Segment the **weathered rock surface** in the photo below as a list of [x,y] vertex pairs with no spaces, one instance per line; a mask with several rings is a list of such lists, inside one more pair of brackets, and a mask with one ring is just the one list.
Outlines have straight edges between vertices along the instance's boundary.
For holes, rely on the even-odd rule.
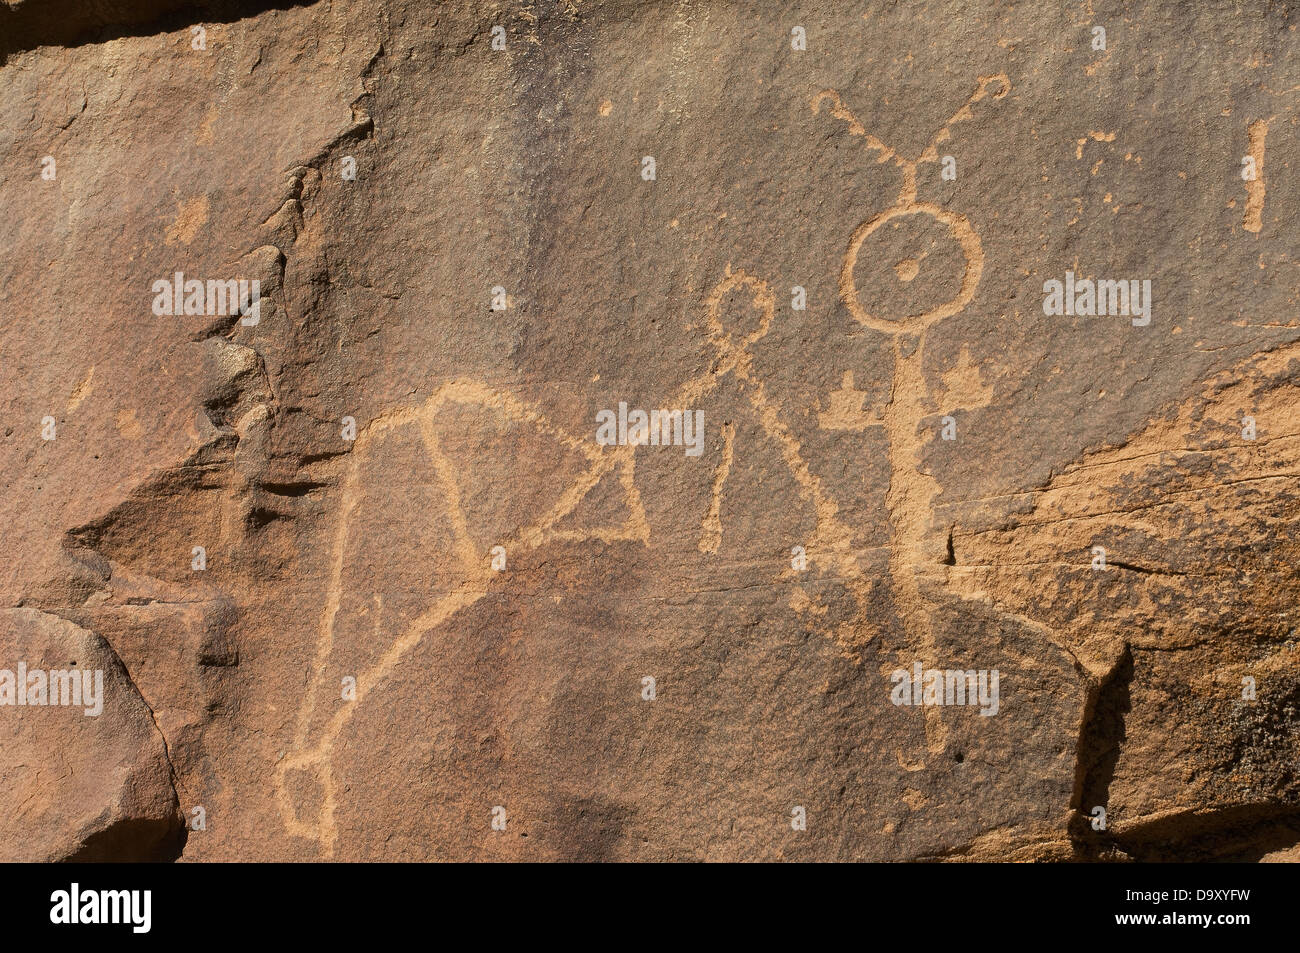
[[[35,861],[64,858],[83,860],[162,860],[178,856],[185,837],[165,741],[152,713],[111,648],[95,634],[34,609],[7,609],[0,617],[0,648],[6,659],[23,659],[28,668],[59,672],[102,672],[102,688],[76,697],[87,704],[7,708],[0,724],[3,758],[0,762],[0,836],[8,860]],[[73,690],[60,679],[56,693],[71,695]],[[102,714],[88,716],[87,712],[102,707]]]
[[[1300,569],[1300,230],[1300,35],[1287,7],[935,2],[782,12],[760,2],[338,3],[3,2],[0,14],[0,303],[4,409],[0,669],[95,665],[105,671],[105,712],[0,705],[0,846],[12,858],[354,859],[1204,859],[1295,860],[1300,838]],[[620,407],[700,411],[700,447],[600,445],[597,415]],[[892,673],[914,667],[998,673],[997,705],[899,705]],[[157,287],[179,272],[198,281],[258,280],[260,310],[156,314]],[[1045,314],[1046,283],[1071,278],[1137,282],[1129,315]]]

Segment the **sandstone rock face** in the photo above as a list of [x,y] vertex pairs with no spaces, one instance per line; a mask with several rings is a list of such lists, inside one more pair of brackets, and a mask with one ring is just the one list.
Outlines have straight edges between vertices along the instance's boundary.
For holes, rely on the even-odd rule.
[[185,837],[164,736],[121,663],[100,637],[67,621],[32,609],[7,609],[0,618],[0,643],[7,658],[20,658],[29,669],[78,675],[77,679],[57,677],[58,689],[45,685],[44,700],[34,691],[23,700],[33,706],[42,705],[56,694],[76,703],[19,708],[14,699],[2,723],[4,760],[1,768],[0,829],[8,859],[30,861],[64,858],[83,860],[157,860],[176,855]]
[[[1008,3],[814,4],[790,13],[761,2],[238,2],[5,0],[0,14],[0,308],[5,379],[0,703],[6,671],[102,670],[103,713],[56,704],[0,704],[0,851],[16,859],[395,860],[1295,860],[1300,842],[1300,536],[1300,230],[1300,35],[1287,6]],[[650,445],[637,445],[640,410],[675,411]]]

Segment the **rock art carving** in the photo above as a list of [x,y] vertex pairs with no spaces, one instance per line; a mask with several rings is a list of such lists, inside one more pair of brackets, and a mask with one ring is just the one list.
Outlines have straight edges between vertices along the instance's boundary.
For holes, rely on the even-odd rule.
[[[405,426],[417,426],[441,485],[460,566],[467,567],[465,579],[406,627],[373,667],[356,677],[360,699],[427,635],[488,593],[492,578],[486,554],[475,549],[461,504],[459,469],[445,456],[438,430],[438,414],[452,404],[474,405],[491,410],[504,419],[528,425],[566,449],[581,454],[589,465],[539,520],[518,530],[504,544],[509,551],[534,549],[554,540],[649,543],[650,531],[634,480],[635,446],[605,447],[568,435],[551,425],[539,411],[505,392],[471,380],[445,384],[421,406],[392,411],[376,419],[358,435],[344,479],[329,587],[312,667],[311,681],[298,718],[294,750],[276,766],[276,793],[288,832],[319,841],[325,854],[332,854],[339,833],[334,820],[336,797],[331,758],[334,746],[355,712],[355,703],[344,704],[331,716],[322,734],[311,738],[312,718],[326,700],[336,697],[327,664],[334,641],[346,547],[357,502],[359,468],[381,437]],[[667,405],[695,407],[731,373],[748,384],[747,396],[764,431],[774,440],[798,485],[801,497],[815,508],[818,529],[809,546],[810,558],[842,578],[862,607],[869,583],[850,548],[850,529],[837,517],[837,504],[802,457],[800,445],[755,374],[749,348],[769,332],[776,305],[769,285],[740,271],[729,272],[706,298],[705,311],[709,340],[717,358],[705,372],[685,382]],[[630,516],[620,525],[582,529],[556,528],[597,484],[616,472]],[[715,552],[721,539],[720,505],[732,454],[734,429],[723,427],[723,458],[715,479],[710,508],[704,517],[699,546],[702,551]],[[748,293],[762,317],[756,329],[743,337],[724,326],[721,314],[723,299],[735,289]],[[321,791],[315,815],[301,816],[288,782],[296,772]],[[843,631],[835,636],[846,653],[860,648],[870,638]]]
[[[840,293],[855,321],[895,337],[895,387],[882,423],[888,436],[893,474],[887,498],[893,528],[890,567],[899,610],[928,664],[936,662],[929,617],[915,577],[928,530],[933,481],[918,474],[914,463],[921,444],[916,431],[927,397],[920,371],[924,332],[931,324],[960,311],[971,301],[984,264],[978,234],[966,217],[916,199],[917,167],[939,161],[938,149],[955,123],[971,118],[971,106],[989,97],[1000,100],[1011,88],[1005,75],[982,77],[968,101],[938,131],[920,157],[908,160],[867,133],[833,90],[813,99],[814,112],[829,99],[832,114],[847,121],[853,134],[866,136],[867,148],[902,168],[903,179],[897,204],[860,225],[853,234],[842,265]],[[331,764],[333,746],[356,710],[351,703],[339,708],[315,742],[307,736],[319,701],[333,694],[327,673],[349,527],[355,505],[357,468],[378,437],[402,426],[418,424],[428,453],[442,483],[460,562],[476,569],[454,591],[444,594],[394,641],[377,664],[357,678],[362,697],[428,634],[485,595],[492,579],[485,554],[475,551],[460,503],[456,468],[443,456],[437,429],[437,413],[450,403],[472,403],[495,410],[505,418],[526,423],[588,459],[590,466],[540,521],[520,529],[506,547],[531,549],[560,539],[649,542],[650,533],[634,482],[634,447],[599,448],[555,429],[537,410],[504,393],[477,382],[459,381],[445,385],[420,407],[394,411],[377,419],[359,436],[342,490],[343,499],[330,589],[313,666],[312,683],[299,716],[295,750],[278,765],[275,785],[288,831],[317,840],[330,855],[339,834],[333,819],[336,795]],[[740,382],[759,427],[777,446],[802,498],[815,511],[815,531],[805,547],[809,561],[840,581],[853,594],[859,618],[833,634],[843,653],[854,660],[877,632],[867,613],[871,581],[852,548],[852,529],[843,520],[835,497],[808,465],[802,446],[755,370],[751,349],[770,332],[776,301],[769,283],[731,267],[704,300],[705,323],[714,359],[707,371],[685,382],[667,406],[695,406],[732,374]],[[961,247],[967,263],[958,296],[919,314],[890,319],[867,313],[860,304],[852,273],[865,240],[890,220],[915,215],[927,215],[945,226]],[[555,528],[596,484],[616,469],[633,519],[621,527],[560,531]],[[734,456],[734,425],[722,427],[722,450],[698,541],[701,552],[716,553],[722,540],[721,504]],[[734,291],[747,295],[760,317],[755,329],[746,334],[723,323],[723,300]],[[286,783],[291,772],[306,772],[322,792],[315,817],[301,818]],[[942,751],[944,732],[939,710],[925,709],[930,751]],[[922,341],[905,349],[904,337],[920,333]],[[898,272],[906,281],[906,261]]]
[[[535,409],[507,393],[478,382],[460,380],[443,385],[421,406],[391,411],[372,421],[358,436],[341,489],[342,498],[325,609],[321,621],[309,686],[298,718],[294,750],[277,766],[275,784],[281,812],[290,833],[319,841],[325,854],[332,855],[339,833],[334,818],[336,794],[332,765],[333,747],[364,699],[424,637],[488,593],[493,574],[487,553],[476,550],[461,503],[461,474],[443,450],[438,428],[438,413],[453,404],[478,406],[512,422],[523,424],[586,459],[589,465],[536,522],[519,528],[503,543],[509,551],[528,551],[555,540],[584,540],[648,542],[649,530],[634,480],[631,447],[603,449],[558,431]],[[342,704],[328,720],[322,733],[311,738],[312,715],[330,698],[337,698],[328,664],[335,637],[347,543],[357,504],[359,469],[381,437],[407,426],[417,427],[443,493],[456,557],[464,574],[460,582],[402,630],[370,668],[356,676],[358,701]],[[588,492],[609,475],[616,474],[629,515],[621,524],[583,529],[562,529],[557,526],[576,509]],[[287,785],[293,772],[304,773],[321,793],[314,815],[302,817]]]
[[[988,98],[1001,99],[1010,91],[1010,80],[1003,74],[981,76],[966,103],[939,129],[919,156],[909,159],[868,132],[835,90],[825,90],[813,98],[811,105],[815,114],[828,102],[830,115],[847,122],[851,135],[864,137],[867,153],[878,153],[877,163],[892,161],[903,173],[896,204],[860,224],[852,234],[842,264],[839,286],[841,298],[856,322],[893,337],[894,375],[890,399],[881,422],[887,435],[892,474],[886,500],[891,517],[890,571],[898,609],[925,665],[937,664],[929,612],[916,575],[935,560],[929,559],[931,503],[937,492],[937,482],[921,473],[917,466],[923,443],[918,430],[929,400],[922,369],[926,332],[937,322],[960,312],[971,302],[983,271],[984,257],[978,233],[967,217],[917,198],[917,171],[923,165],[940,162],[939,145],[951,138],[951,127],[973,118],[972,106]],[[957,296],[916,314],[890,317],[870,313],[862,306],[854,272],[865,241],[889,222],[914,216],[928,216],[944,226],[961,249],[966,264]],[[928,748],[932,753],[943,750],[945,733],[940,708],[926,708]],[[916,260],[906,258],[894,267],[901,281],[910,281],[916,274]]]

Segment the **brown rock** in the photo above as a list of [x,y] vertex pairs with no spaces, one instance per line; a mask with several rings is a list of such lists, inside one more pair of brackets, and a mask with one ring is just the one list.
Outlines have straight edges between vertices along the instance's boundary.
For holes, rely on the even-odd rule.
[[[0,700],[9,688],[10,696],[0,707],[0,837],[5,861],[101,860],[164,860],[179,856],[184,840],[184,825],[179,813],[166,744],[150,710],[111,648],[94,634],[67,621],[32,609],[7,609],[0,619]],[[20,697],[12,695],[20,661],[25,668]]]
[[[77,634],[119,657],[137,688],[111,717],[144,724],[115,738],[120,765],[153,765],[154,786],[131,801],[114,779],[44,793],[31,762],[0,748],[39,857],[72,855],[99,832],[206,816],[184,843],[184,859],[1291,859],[1299,837],[1297,624],[1299,297],[1295,16],[1276,4],[1247,17],[1207,8],[932,3],[780,14],[769,3],[556,3],[487,9],[471,2],[6,4],[0,7],[0,199],[0,310],[7,367],[1,596],[24,625]],[[620,408],[701,412],[699,445],[602,446],[597,415]],[[901,705],[896,674],[920,669],[998,674],[996,704]],[[1137,281],[1126,314],[1049,313],[1047,281]],[[89,766],[98,728],[52,708],[8,723]],[[201,313],[154,313],[177,273],[205,282]],[[206,282],[258,281],[257,312],[210,306]]]

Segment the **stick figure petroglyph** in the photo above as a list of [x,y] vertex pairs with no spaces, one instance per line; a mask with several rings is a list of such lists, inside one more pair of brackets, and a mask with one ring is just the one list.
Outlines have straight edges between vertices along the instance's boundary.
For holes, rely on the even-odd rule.
[[[835,637],[845,655],[856,661],[859,652],[873,638],[860,630],[866,626],[870,582],[852,548],[852,529],[841,519],[837,502],[805,460],[799,440],[781,415],[779,404],[769,396],[763,381],[756,373],[751,348],[770,332],[775,310],[775,298],[768,284],[741,271],[732,272],[728,265],[727,274],[706,299],[706,320],[710,343],[717,355],[709,373],[687,384],[685,390],[700,398],[717,387],[729,373],[744,385],[744,393],[763,432],[778,446],[783,460],[797,484],[800,497],[814,508],[815,530],[805,548],[809,562],[820,565],[846,586],[857,604],[860,619],[837,630]],[[700,550],[715,553],[722,538],[717,515],[733,455],[731,430],[724,431],[723,457],[713,488],[713,499],[702,528]],[[761,317],[756,328],[746,336],[727,328],[721,319],[724,299],[737,289],[748,294]]]
[[[878,153],[877,164],[892,160],[903,174],[897,203],[859,225],[852,234],[842,265],[839,288],[841,298],[855,321],[893,337],[894,373],[890,397],[882,419],[888,443],[892,474],[885,501],[891,516],[890,574],[899,611],[909,635],[918,646],[924,665],[937,664],[931,616],[917,576],[938,561],[927,550],[937,542],[930,531],[932,501],[937,492],[936,482],[918,469],[923,442],[918,429],[930,397],[922,371],[926,333],[936,322],[961,312],[972,300],[983,271],[984,257],[978,234],[966,216],[917,199],[917,170],[923,165],[940,162],[938,146],[950,138],[952,125],[972,118],[972,106],[986,98],[1001,99],[1010,91],[1010,81],[1003,73],[980,77],[973,93],[932,138],[925,150],[914,159],[906,158],[867,131],[835,90],[824,90],[810,102],[815,114],[829,101],[831,115],[848,123],[850,134],[863,137],[868,153]],[[889,318],[869,312],[862,304],[854,273],[865,241],[887,224],[916,216],[928,216],[944,226],[960,248],[965,261],[960,289],[953,298],[919,313]],[[940,708],[926,708],[927,747],[932,754],[944,750],[946,732]],[[916,277],[916,260],[899,261],[895,271],[903,282]]]

